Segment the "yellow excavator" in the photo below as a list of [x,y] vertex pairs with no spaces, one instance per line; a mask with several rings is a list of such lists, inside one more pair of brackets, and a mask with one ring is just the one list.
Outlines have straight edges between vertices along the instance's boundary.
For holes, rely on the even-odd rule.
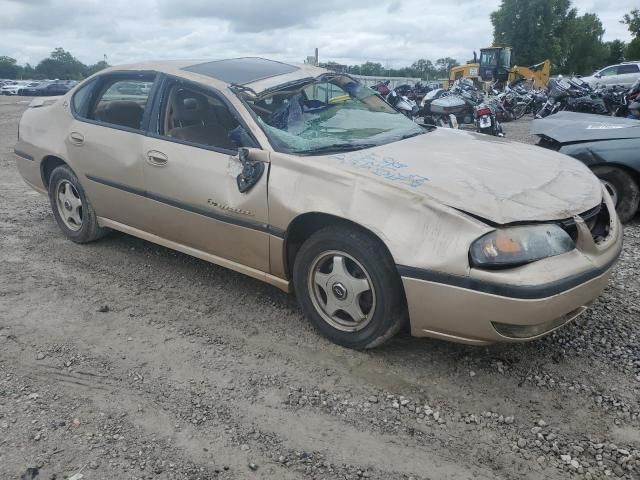
[[548,59],[538,64],[529,67],[515,66],[511,67],[511,47],[491,47],[480,49],[480,61],[454,67],[449,71],[449,85],[461,78],[470,78],[477,84],[483,82],[513,85],[522,82],[529,82],[533,88],[545,88],[549,80],[551,71],[551,63]]

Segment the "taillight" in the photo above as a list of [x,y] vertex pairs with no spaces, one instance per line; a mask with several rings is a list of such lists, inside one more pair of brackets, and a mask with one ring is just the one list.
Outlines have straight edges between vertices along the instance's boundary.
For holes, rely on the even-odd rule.
[[491,115],[491,110],[488,108],[482,108],[477,110],[477,115],[480,116]]

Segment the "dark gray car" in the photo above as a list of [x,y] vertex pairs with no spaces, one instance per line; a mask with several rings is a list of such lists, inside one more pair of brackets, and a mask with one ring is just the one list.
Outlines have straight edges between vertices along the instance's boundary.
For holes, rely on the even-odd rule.
[[638,210],[640,201],[640,121],[637,120],[571,112],[560,112],[547,118],[535,120],[531,127],[531,133],[537,135],[541,138],[539,145],[576,158],[591,168],[607,188],[615,204],[620,219],[624,222],[631,220]]

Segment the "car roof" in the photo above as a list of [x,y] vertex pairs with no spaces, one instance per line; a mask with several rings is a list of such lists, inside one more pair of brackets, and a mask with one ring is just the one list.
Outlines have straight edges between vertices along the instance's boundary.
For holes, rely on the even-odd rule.
[[[133,70],[144,71],[157,71],[168,74],[187,78],[200,83],[209,84],[218,88],[224,88],[230,85],[241,85],[251,89],[257,93],[281,84],[305,78],[313,78],[328,72],[328,70],[306,64],[283,62],[256,57],[244,57],[221,60],[170,60],[145,62],[111,67],[106,72],[113,71]],[[104,69],[98,75],[105,73]]]
[[621,62],[617,64],[614,64],[603,67],[595,71],[599,71],[612,67],[616,67],[616,66],[633,64],[638,65],[640,64],[640,61],[624,61],[626,62]]

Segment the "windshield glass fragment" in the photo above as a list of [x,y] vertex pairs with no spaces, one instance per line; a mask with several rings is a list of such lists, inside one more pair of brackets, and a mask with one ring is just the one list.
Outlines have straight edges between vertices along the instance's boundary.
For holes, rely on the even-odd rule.
[[286,85],[259,96],[244,92],[240,93],[255,113],[261,126],[276,150],[289,153],[308,154],[358,150],[389,143],[424,133],[425,129],[395,110],[372,90],[361,85],[348,76],[324,76],[293,85]]

